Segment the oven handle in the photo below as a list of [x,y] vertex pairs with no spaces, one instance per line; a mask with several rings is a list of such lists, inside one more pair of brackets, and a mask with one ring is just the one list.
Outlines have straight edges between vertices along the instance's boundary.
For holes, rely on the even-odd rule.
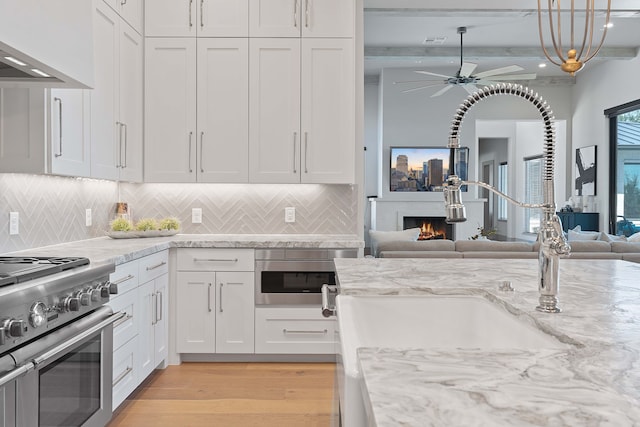
[[55,347],[32,360],[33,363],[36,367],[42,363],[50,359],[72,347],[76,344],[96,333],[113,323],[126,316],[126,312],[117,312],[106,319],[80,333],[62,344]]
[[1,387],[8,383],[25,374],[31,370],[35,368],[35,364],[32,361],[26,364],[16,368],[10,371],[4,375],[0,377],[0,387]]
[[336,315],[336,310],[335,305],[330,307],[329,304],[329,293],[337,293],[337,286],[333,285],[323,284],[321,288],[322,302],[322,315],[327,318]]

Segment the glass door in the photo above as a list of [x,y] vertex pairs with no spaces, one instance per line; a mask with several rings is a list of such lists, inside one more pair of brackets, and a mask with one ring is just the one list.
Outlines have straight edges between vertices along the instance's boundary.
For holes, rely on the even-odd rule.
[[610,165],[612,181],[610,185],[610,231],[615,234],[628,236],[640,231],[640,100],[604,111],[610,118]]

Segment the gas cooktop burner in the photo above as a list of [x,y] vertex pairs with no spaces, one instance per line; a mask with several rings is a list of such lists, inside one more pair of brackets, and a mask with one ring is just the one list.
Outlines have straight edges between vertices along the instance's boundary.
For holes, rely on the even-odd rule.
[[0,286],[6,286],[61,272],[70,269],[89,264],[90,262],[88,258],[78,257],[0,257]]

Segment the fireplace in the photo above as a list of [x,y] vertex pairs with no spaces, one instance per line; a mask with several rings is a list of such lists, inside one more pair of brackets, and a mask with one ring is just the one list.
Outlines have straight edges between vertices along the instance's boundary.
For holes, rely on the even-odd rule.
[[444,217],[422,216],[403,216],[403,229],[420,228],[420,234],[417,240],[438,240],[443,239],[454,240],[454,229],[453,224],[447,224]]

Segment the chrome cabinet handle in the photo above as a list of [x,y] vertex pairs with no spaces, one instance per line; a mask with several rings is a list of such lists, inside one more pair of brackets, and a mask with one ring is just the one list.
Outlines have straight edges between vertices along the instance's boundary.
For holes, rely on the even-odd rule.
[[124,372],[123,372],[118,376],[115,378],[112,384],[113,388],[114,387],[120,382],[130,373],[133,371],[133,368],[128,366],[127,367]]
[[212,284],[210,283],[208,283],[208,297],[207,302],[208,312],[212,312],[211,303],[211,290]]
[[304,161],[305,173],[308,173],[307,165],[308,149],[308,132],[305,132],[304,141],[305,139],[305,146]]
[[200,24],[202,29],[204,26],[203,17],[204,13],[203,12],[203,8],[204,0],[201,0],[200,3]]
[[127,1],[128,0],[123,0],[120,2],[121,6],[122,6],[126,5]]
[[293,20],[294,28],[297,28],[298,12],[298,0],[294,0],[294,7]]
[[62,102],[61,98],[55,97],[54,98],[54,102],[58,103],[59,105],[59,153],[54,154],[55,157],[61,157],[63,153],[63,129],[62,131],[63,113]]
[[337,293],[337,286],[333,285],[323,284],[321,288],[322,304],[322,315],[327,318],[336,315],[336,310],[335,306],[329,307],[329,293]]
[[310,14],[309,7],[309,0],[305,0],[305,28],[309,28],[309,12]]
[[121,126],[124,131],[124,149],[121,150],[121,155],[124,154],[124,162],[120,164],[122,168],[127,168],[127,126],[125,123],[121,123]]
[[159,291],[155,293],[159,296],[156,299],[156,303],[159,304],[159,310],[157,307],[156,312],[157,316],[156,317],[156,323],[162,321],[163,317],[163,293]]
[[122,127],[122,123],[118,121],[116,121],[116,125],[118,128],[118,153],[117,157],[116,168],[118,168],[122,167],[122,132],[123,128]]
[[219,284],[219,312],[222,313],[223,311],[222,300],[222,296],[223,288],[224,284],[222,282],[220,283]]
[[114,281],[110,281],[111,285],[118,285],[121,283],[125,282],[134,278],[135,276],[129,274],[126,276],[121,278]]
[[190,0],[189,3],[189,26],[190,28],[193,27],[192,16],[192,8],[193,0]]
[[120,325],[125,323],[133,318],[133,315],[129,314],[126,315],[126,316],[113,323],[113,328],[114,330],[118,328]]
[[189,172],[191,173],[193,172],[191,164],[192,143],[192,141],[193,131],[189,132],[189,149],[188,154]]
[[157,323],[157,294],[158,293],[154,292],[151,295],[151,320],[152,320],[151,324],[154,325]]
[[205,258],[193,258],[193,261],[196,262],[238,262],[238,258],[230,259],[225,259]]
[[320,330],[289,330],[285,328],[284,330],[283,328],[283,334],[287,335],[288,334],[323,334],[323,335],[328,333],[328,329]]
[[165,261],[163,261],[157,264],[152,266],[146,267],[146,271],[150,271],[163,266],[167,264],[167,262]]
[[203,162],[203,140],[204,132],[201,132],[200,141],[200,167],[201,173],[204,173]]
[[297,132],[294,132],[293,137],[293,172],[294,174],[297,173],[296,165],[297,143],[296,145],[297,137]]

